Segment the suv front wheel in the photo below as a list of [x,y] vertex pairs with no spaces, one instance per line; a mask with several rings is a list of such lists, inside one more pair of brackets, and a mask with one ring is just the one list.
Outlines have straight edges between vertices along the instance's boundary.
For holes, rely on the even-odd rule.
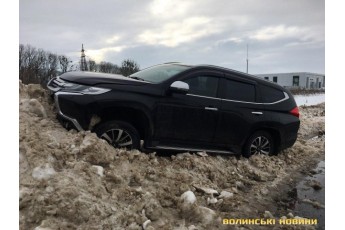
[[271,134],[266,131],[257,131],[248,139],[243,149],[243,156],[245,157],[249,157],[253,155],[261,154],[268,155],[272,155],[274,152],[274,141],[271,135]]
[[138,131],[130,124],[126,122],[120,121],[107,121],[109,122],[102,123],[96,127],[94,131],[97,135],[99,137],[105,140],[111,145],[116,148],[125,148],[130,150],[133,149],[139,149],[140,147],[140,137]]

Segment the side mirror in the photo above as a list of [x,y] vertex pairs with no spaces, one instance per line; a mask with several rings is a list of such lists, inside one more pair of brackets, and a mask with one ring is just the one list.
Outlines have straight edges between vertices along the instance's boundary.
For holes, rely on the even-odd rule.
[[185,94],[187,94],[189,90],[189,85],[187,83],[180,81],[177,81],[173,82],[170,86],[170,88],[171,92]]

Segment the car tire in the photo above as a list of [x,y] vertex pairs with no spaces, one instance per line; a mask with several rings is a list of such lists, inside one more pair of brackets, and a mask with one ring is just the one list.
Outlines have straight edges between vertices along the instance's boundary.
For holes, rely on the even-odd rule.
[[268,155],[272,155],[274,152],[275,145],[274,140],[271,135],[271,134],[266,131],[258,131],[249,137],[244,146],[242,155],[245,157],[249,157],[253,155],[260,154]]
[[120,121],[107,121],[109,122],[102,123],[96,126],[94,130],[98,137],[103,139],[105,140],[111,145],[115,148],[125,148],[130,150],[133,149],[140,149],[140,136],[137,130],[130,124],[126,122]]

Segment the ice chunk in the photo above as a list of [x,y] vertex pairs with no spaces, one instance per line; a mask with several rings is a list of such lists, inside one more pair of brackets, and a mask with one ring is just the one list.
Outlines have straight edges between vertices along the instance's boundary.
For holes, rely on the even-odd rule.
[[182,202],[186,204],[191,204],[195,203],[196,199],[196,198],[195,194],[191,191],[187,191],[185,192],[181,195],[180,200],[184,201]]
[[43,180],[48,179],[53,176],[56,172],[49,164],[45,164],[44,166],[40,166],[33,169],[32,176],[34,178],[38,180]]

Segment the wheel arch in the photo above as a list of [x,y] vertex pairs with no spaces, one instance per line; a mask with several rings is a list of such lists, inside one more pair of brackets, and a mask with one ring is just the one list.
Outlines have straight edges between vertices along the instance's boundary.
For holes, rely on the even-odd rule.
[[242,152],[244,151],[245,145],[246,143],[253,134],[260,131],[265,131],[269,133],[273,139],[274,143],[274,150],[273,148],[274,153],[278,153],[280,151],[281,147],[281,136],[280,132],[276,129],[267,127],[260,127],[253,129],[247,137],[242,144]]
[[151,118],[150,118],[148,110],[142,106],[137,104],[121,105],[103,108],[97,114],[100,118],[100,122],[92,129],[94,130],[102,123],[114,120],[124,121],[129,123],[135,127],[139,133],[141,139],[145,139],[148,136],[152,135],[153,131],[153,123]]

